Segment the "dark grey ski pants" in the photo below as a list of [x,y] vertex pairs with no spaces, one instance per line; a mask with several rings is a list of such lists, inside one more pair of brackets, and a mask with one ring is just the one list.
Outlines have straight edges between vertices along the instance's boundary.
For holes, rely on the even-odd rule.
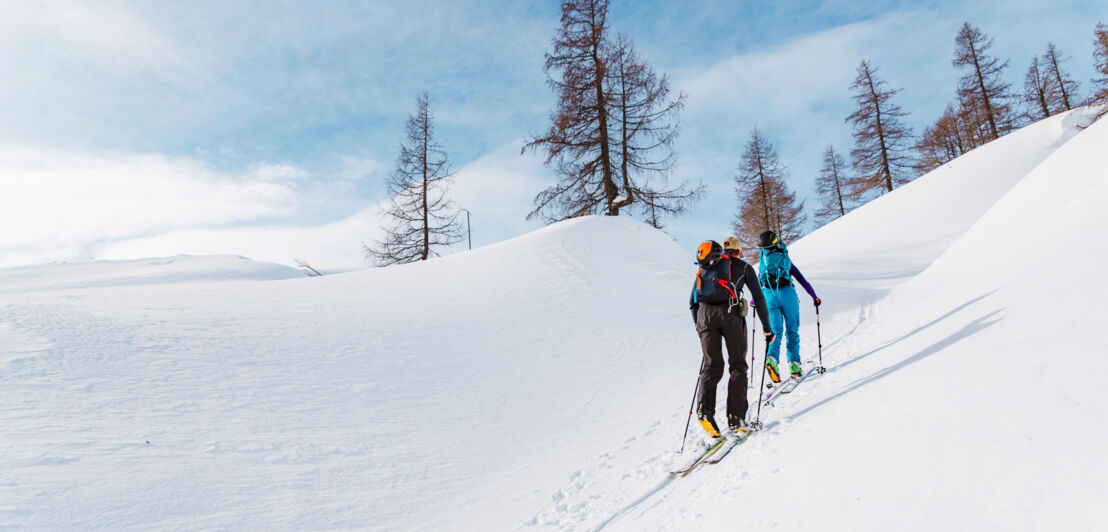
[[704,360],[703,368],[699,378],[699,389],[697,401],[698,413],[714,416],[716,401],[716,388],[724,373],[724,362],[721,343],[726,342],[730,372],[727,397],[727,415],[740,419],[745,419],[749,404],[747,398],[747,365],[745,358],[747,351],[746,321],[735,312],[727,312],[727,305],[716,305],[700,304],[697,314],[696,327],[701,341]]

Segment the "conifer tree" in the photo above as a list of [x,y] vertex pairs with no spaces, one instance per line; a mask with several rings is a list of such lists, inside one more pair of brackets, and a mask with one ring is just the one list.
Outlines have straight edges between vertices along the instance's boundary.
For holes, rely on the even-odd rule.
[[991,139],[988,126],[979,107],[967,100],[965,94],[959,94],[957,104],[948,105],[938,120],[932,125],[926,128],[915,145],[917,160],[916,169],[921,174],[926,173],[988,142]]
[[401,144],[396,168],[386,180],[391,201],[385,215],[391,222],[385,229],[385,240],[376,242],[374,247],[362,245],[366,256],[380,266],[425,260],[438,255],[437,249],[449,246],[461,241],[464,235],[461,226],[456,220],[458,213],[447,196],[451,175],[450,163],[446,153],[434,139],[433,118],[430,109],[430,96],[425,91],[417,97],[417,110],[407,121],[406,141]]
[[1098,77],[1093,79],[1094,87],[1088,103],[1093,104],[1104,105],[1101,114],[1108,112],[1108,25],[1099,22],[1094,34],[1094,62]]
[[846,163],[830,144],[823,154],[823,161],[820,173],[816,180],[816,187],[820,205],[815,214],[815,219],[817,226],[822,226],[846,214],[850,209],[850,201],[846,196],[845,185],[847,178],[845,173]]
[[661,228],[658,219],[659,215],[678,215],[703,194],[703,185],[691,186],[685,183],[669,187],[668,177],[676,161],[676,155],[673,146],[679,132],[677,117],[684,104],[684,94],[669,100],[669,80],[667,75],[658,76],[644,59],[638,55],[629,39],[620,34],[610,57],[609,76],[610,95],[608,99],[611,110],[613,148],[612,152],[622,187],[621,205],[636,204],[640,213],[649,217],[655,227]]
[[852,123],[855,145],[851,152],[855,175],[848,183],[849,194],[852,199],[859,200],[869,192],[884,189],[891,192],[895,186],[909,181],[914,168],[910,155],[911,129],[901,123],[901,119],[908,114],[890,100],[898,91],[885,88],[886,82],[875,75],[878,69],[863,59],[857,70],[857,76],[850,88],[854,91],[854,100],[858,107],[845,121]]
[[1048,94],[1050,89],[1049,80],[1042,73],[1039,67],[1039,57],[1034,57],[1025,78],[1023,99],[1027,107],[1026,114],[1031,121],[1036,121],[1051,116]]
[[922,175],[950,161],[971,149],[959,115],[959,111],[952,105],[948,105],[943,114],[933,125],[926,128],[922,134],[916,145],[917,156],[917,171]]
[[1003,81],[1003,71],[1008,65],[1008,61],[1001,62],[987,53],[992,45],[992,39],[966,21],[956,38],[956,49],[952,65],[968,70],[959,81],[959,94],[963,107],[974,112],[987,132],[988,140],[994,140],[1016,127],[1008,101],[1010,84]]
[[915,146],[917,153],[917,169],[920,174],[925,174],[953,159],[950,140],[947,135],[946,124],[948,116],[944,114],[936,123],[925,128]]
[[772,143],[755,127],[746,146],[735,177],[735,188],[740,208],[734,225],[735,233],[745,246],[755,247],[759,233],[771,229],[784,240],[789,241],[802,237],[806,217],[803,213],[803,202],[797,202],[795,192],[790,191],[785,182],[788,178],[788,171],[782,164]]
[[565,0],[562,5],[561,24],[553,41],[553,51],[545,56],[545,67],[549,84],[557,96],[557,103],[550,116],[551,127],[542,136],[530,139],[523,150],[545,151],[547,165],[552,165],[559,181],[541,192],[535,197],[535,207],[527,218],[540,217],[549,222],[601,212],[615,216],[628,198],[621,201],[611,152],[609,95],[605,83],[611,46],[607,22],[608,0]]
[[1078,100],[1076,94],[1078,87],[1078,83],[1065,73],[1061,64],[1068,58],[1063,55],[1052,42],[1048,42],[1047,49],[1042,58],[1044,77],[1049,80],[1051,89],[1048,94],[1050,106],[1054,114],[1073,109],[1074,105]]
[[537,194],[529,219],[538,216],[549,222],[596,213],[618,215],[622,209],[638,202],[641,210],[677,214],[700,195],[702,187],[683,184],[670,188],[666,179],[675,162],[673,144],[680,129],[676,120],[684,100],[682,94],[671,100],[668,76],[659,76],[635,51],[629,40],[621,36],[614,43],[608,36],[610,29],[607,22],[608,0],[563,0],[561,26],[553,41],[553,52],[546,55],[547,80],[559,99],[550,116],[551,127],[543,135],[530,139],[523,149],[544,152],[547,164],[554,167],[559,182]]

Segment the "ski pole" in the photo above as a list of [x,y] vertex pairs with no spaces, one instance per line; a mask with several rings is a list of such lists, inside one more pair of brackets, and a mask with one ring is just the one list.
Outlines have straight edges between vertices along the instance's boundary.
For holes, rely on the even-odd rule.
[[759,399],[756,419],[752,425],[755,430],[761,429],[760,417],[760,413],[763,395],[762,390],[765,384],[766,364],[768,360],[769,342],[768,340],[764,343],[766,344],[765,353],[765,358],[763,362],[763,369],[760,387],[759,386],[758,393]]
[[754,363],[755,335],[755,324],[757,323],[756,316],[756,310],[752,305],[751,310],[751,349],[750,348],[751,356],[749,379],[750,386],[753,384],[753,371],[752,371]]
[[820,328],[820,319],[819,306],[817,303],[816,307],[817,325],[817,337],[819,353],[819,364],[818,373],[825,373],[826,369],[822,363],[822,344]]
[[691,402],[684,434],[682,439],[682,443],[679,452],[683,452],[684,444],[687,438],[687,433],[691,422],[691,418],[695,404],[696,399],[699,389],[700,374],[702,373],[704,364],[704,358],[702,355],[700,370],[698,370],[696,387],[694,389],[694,394]]

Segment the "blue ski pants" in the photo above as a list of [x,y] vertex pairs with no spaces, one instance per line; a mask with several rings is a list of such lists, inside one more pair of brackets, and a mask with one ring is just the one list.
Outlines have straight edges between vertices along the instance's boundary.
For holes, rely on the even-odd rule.
[[[768,308],[768,317],[771,329],[775,336],[774,340],[769,344],[769,355],[776,361],[780,361],[780,353],[782,342],[787,338],[787,356],[789,362],[800,362],[799,333],[799,300],[794,286],[790,285],[775,290],[766,288],[762,289]],[[784,335],[781,333],[784,325]]]

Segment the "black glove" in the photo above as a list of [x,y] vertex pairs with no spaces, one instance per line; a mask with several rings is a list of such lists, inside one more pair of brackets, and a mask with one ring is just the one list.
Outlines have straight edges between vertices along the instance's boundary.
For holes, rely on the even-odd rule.
[[818,308],[821,304],[821,299],[817,297],[814,301],[814,305]]
[[774,333],[770,332],[764,332],[765,337],[765,341],[767,344],[772,343],[775,338],[775,337]]

